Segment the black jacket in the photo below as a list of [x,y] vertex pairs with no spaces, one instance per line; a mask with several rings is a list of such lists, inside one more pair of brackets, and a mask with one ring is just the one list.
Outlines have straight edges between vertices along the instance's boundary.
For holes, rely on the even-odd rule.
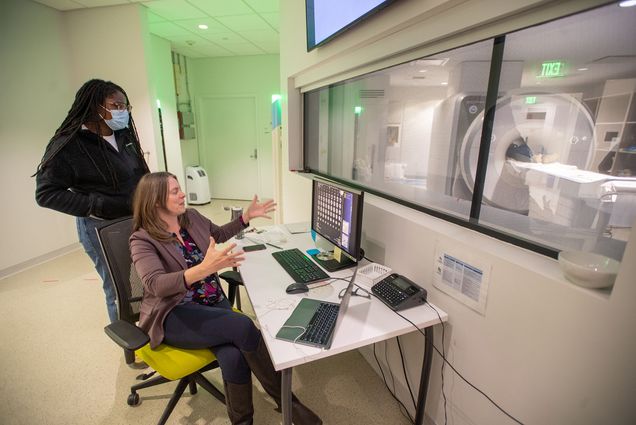
[[[49,161],[45,164],[37,175],[36,186],[36,201],[41,206],[79,217],[92,216],[108,219],[123,217],[131,214],[132,195],[141,176],[147,172],[146,166],[136,153],[137,148],[128,129],[115,131],[119,153],[110,144],[99,136],[87,130],[81,130]],[[64,141],[65,135],[50,142],[44,160]],[[110,163],[110,170],[107,164],[107,158]]]

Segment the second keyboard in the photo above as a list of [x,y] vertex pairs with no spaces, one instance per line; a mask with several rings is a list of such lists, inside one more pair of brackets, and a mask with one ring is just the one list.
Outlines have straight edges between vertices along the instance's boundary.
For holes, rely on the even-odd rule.
[[318,281],[328,279],[329,275],[298,249],[295,248],[271,253],[274,258],[294,280],[296,282],[309,283]]

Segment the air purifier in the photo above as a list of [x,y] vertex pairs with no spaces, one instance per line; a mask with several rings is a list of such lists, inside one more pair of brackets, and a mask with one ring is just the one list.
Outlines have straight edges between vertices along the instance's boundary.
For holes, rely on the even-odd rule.
[[186,181],[187,199],[189,204],[200,205],[210,203],[211,197],[210,195],[209,182],[207,174],[203,168],[199,166],[188,166],[186,169]]

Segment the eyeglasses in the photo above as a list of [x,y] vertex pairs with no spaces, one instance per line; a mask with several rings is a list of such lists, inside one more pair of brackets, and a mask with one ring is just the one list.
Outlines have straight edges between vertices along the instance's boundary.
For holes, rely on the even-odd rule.
[[101,105],[100,106],[105,109],[110,110],[116,110],[121,111],[126,110],[131,111],[133,106],[125,103],[113,102],[109,102],[105,104],[109,107],[107,108],[106,108]]
[[[371,294],[365,289],[355,285],[355,286],[352,291],[351,295],[354,296],[358,296],[366,298],[371,298]],[[340,292],[338,296],[340,299],[344,297],[347,288],[343,288]]]

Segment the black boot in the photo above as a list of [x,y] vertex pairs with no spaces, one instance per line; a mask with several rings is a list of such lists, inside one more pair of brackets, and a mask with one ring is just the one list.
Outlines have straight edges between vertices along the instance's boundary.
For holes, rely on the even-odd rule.
[[254,412],[252,400],[252,385],[251,381],[246,384],[236,384],[224,381],[225,394],[226,398],[226,408],[232,425],[252,425]]
[[[251,352],[243,351],[242,352],[252,372],[261,383],[266,392],[272,397],[280,409],[282,405],[281,398],[281,373],[275,370],[265,344],[261,338],[256,350]],[[296,396],[292,394],[292,419],[294,424],[299,425],[321,425],[322,421],[314,412],[300,402]]]

